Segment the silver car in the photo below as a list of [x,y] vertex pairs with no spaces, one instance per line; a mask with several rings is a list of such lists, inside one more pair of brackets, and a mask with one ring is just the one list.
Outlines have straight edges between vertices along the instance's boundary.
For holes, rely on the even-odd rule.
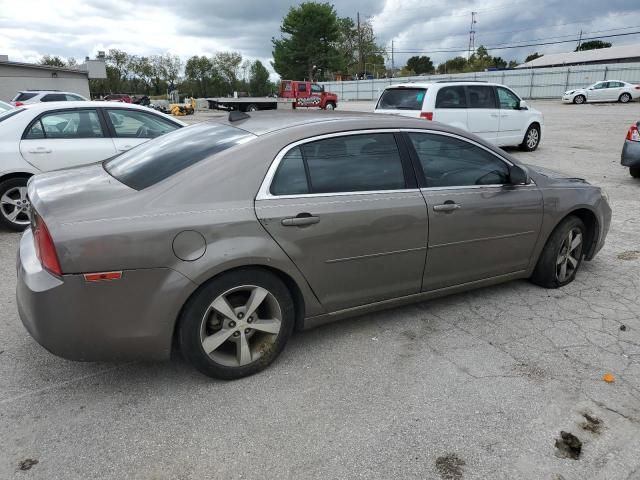
[[24,232],[19,248],[17,294],[20,315],[31,336],[53,353],[74,360],[168,358],[174,346],[201,372],[216,378],[232,379],[259,372],[280,354],[292,332],[366,312],[522,278],[551,289],[573,281],[583,260],[591,260],[604,244],[612,215],[604,191],[581,180],[523,166],[507,153],[468,133],[433,122],[394,116],[320,112],[316,113],[271,111],[248,115],[233,111],[228,119],[197,124],[160,137],[101,164],[34,176],[27,187],[32,204],[32,227]]

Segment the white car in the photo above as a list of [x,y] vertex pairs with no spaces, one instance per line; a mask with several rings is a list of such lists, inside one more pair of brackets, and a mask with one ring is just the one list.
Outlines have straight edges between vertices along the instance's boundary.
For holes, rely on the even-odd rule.
[[0,113],[2,113],[8,110],[10,110],[14,108],[14,106],[5,102],[1,101],[0,102]]
[[79,101],[73,102],[40,103],[5,111],[0,116],[0,224],[14,230],[23,230],[29,223],[29,203],[26,186],[29,177],[37,173],[77,166],[105,160],[151,139],[187,125],[169,116],[141,106],[120,103]]
[[618,80],[599,81],[588,87],[584,88],[570,90],[564,93],[562,97],[562,103],[569,103],[582,104],[588,102],[612,102],[617,101],[623,103],[627,103],[640,97],[640,85],[636,85]]
[[534,151],[541,141],[544,123],[542,113],[530,107],[512,90],[504,85],[482,82],[463,82],[407,83],[387,86],[378,98],[374,113],[393,114],[422,118],[443,123],[469,131],[498,146],[519,146],[526,151]]
[[63,92],[55,90],[26,90],[18,92],[11,102],[15,106],[19,106],[43,102],[75,101],[88,101],[88,99],[78,94],[71,92]]

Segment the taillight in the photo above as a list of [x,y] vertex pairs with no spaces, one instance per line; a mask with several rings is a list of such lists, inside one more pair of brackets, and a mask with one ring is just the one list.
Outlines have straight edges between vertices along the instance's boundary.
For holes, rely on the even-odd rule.
[[36,254],[42,265],[45,269],[57,275],[62,275],[61,269],[53,241],[49,231],[45,223],[39,215],[34,211],[32,211],[32,226],[36,251]]
[[423,118],[427,120],[432,121],[433,119],[433,112],[421,112],[420,114],[420,118]]
[[636,125],[632,125],[629,129],[626,136],[626,139],[630,141],[640,142],[640,134]]
[[15,103],[14,101],[14,106],[17,107],[23,106],[24,104],[23,102],[17,101]]
[[633,87],[637,90],[640,90],[640,85],[635,85],[635,87]]

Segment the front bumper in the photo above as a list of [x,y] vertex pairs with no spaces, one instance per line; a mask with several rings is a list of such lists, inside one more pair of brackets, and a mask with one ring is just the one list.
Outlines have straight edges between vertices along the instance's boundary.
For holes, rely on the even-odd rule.
[[94,282],[85,282],[83,275],[73,274],[58,277],[43,269],[36,255],[31,229],[27,229],[21,239],[18,257],[16,295],[19,314],[25,327],[34,339],[53,354],[72,360],[93,361],[140,359],[167,359],[170,355],[175,322],[186,298],[195,288],[195,284],[174,270],[166,268],[156,268],[124,271],[121,280]]
[[562,102],[565,103],[573,103],[574,96],[564,95],[562,98]]
[[640,167],[640,142],[625,140],[621,156],[621,165],[628,167]]

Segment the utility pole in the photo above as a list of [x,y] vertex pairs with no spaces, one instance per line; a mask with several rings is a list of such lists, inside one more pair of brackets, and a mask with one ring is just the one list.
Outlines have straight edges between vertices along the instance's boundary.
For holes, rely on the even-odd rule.
[[394,58],[394,40],[392,40],[391,53],[391,75],[393,78],[395,69]]
[[359,70],[358,74],[359,76],[362,71],[363,54],[362,49],[362,36],[360,24],[360,15],[358,11],[357,13],[357,21],[358,37],[359,65]]
[[472,53],[475,52],[475,35],[476,31],[474,26],[477,22],[475,18],[477,14],[477,12],[472,11],[471,14],[471,21],[469,33],[469,35],[468,59],[469,59]]
[[580,48],[581,44],[581,40],[583,32],[582,29],[580,31],[579,38],[576,50],[577,52]]

